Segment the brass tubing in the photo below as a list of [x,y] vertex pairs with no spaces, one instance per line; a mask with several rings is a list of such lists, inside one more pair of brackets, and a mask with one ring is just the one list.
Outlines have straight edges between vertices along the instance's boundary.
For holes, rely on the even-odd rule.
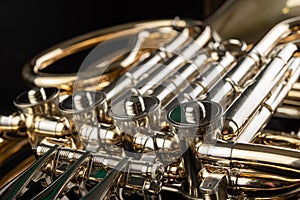
[[[164,172],[164,170],[163,165],[159,162],[152,162],[150,163],[143,160],[132,160],[128,168],[131,172],[137,174],[141,173],[146,176],[152,176],[154,172],[157,172],[156,176],[162,176]],[[116,168],[119,163],[123,158],[124,157],[112,155],[106,153],[100,152],[90,153],[89,159],[92,163],[93,165],[97,166],[101,166],[108,170],[110,170],[114,168]],[[66,148],[62,147],[58,149],[57,156],[62,160],[71,162],[79,160],[86,152],[86,151],[79,150],[68,148]],[[49,151],[50,147],[50,146],[46,145],[42,145],[37,148],[37,153],[40,157],[44,155]],[[102,165],[105,164],[104,166]]]
[[[158,97],[163,96],[162,94],[169,94],[167,99],[162,98],[161,100],[162,104],[162,108],[166,108],[167,111],[178,102],[183,103],[188,101],[187,96],[191,98],[188,100],[194,99],[198,99],[202,95],[210,88],[211,88],[213,84],[228,72],[234,65],[236,61],[235,57],[229,52],[225,52],[225,54],[221,56],[218,61],[213,61],[206,64],[202,67],[198,66],[192,75],[185,72],[192,69],[188,69],[184,71],[179,71],[179,75],[175,75],[176,77],[168,81],[175,85],[176,90],[174,90],[167,88],[168,92],[166,91],[160,91],[155,94],[155,90],[152,95],[154,95]],[[183,99],[173,99],[178,97],[182,92],[183,96]],[[201,86],[201,89],[197,87]],[[180,86],[185,85],[186,86]]]
[[180,102],[180,103],[184,103],[192,99],[197,99],[201,98],[201,95],[204,95],[208,90],[212,88],[213,85],[229,71],[234,67],[236,61],[234,57],[228,52],[227,51],[223,57],[222,55],[220,59],[217,63],[215,62],[208,63],[208,65],[211,65],[206,70],[190,83],[186,89],[182,91],[182,95],[180,95],[178,99],[172,99],[174,100],[168,102],[165,106],[166,111],[167,111],[171,110],[174,106]]
[[[88,148],[84,151],[66,148],[57,149],[46,161],[47,166],[35,165],[34,170],[38,171],[39,175],[44,172],[51,173],[51,177],[62,175],[51,183],[48,189],[39,194],[37,198],[57,198],[68,182],[74,178],[78,183],[89,176],[90,166],[107,170],[117,167],[119,162],[131,153],[125,154],[125,149],[133,153],[142,153],[136,156],[126,168],[124,179],[115,178],[120,175],[116,170],[112,177],[99,186],[103,193],[108,192],[107,188],[116,183],[121,195],[122,191],[130,196],[135,192],[146,195],[151,189],[160,193],[161,185],[161,179],[167,166],[163,166],[164,158],[159,155],[160,151],[170,158],[176,158],[175,162],[184,160],[170,177],[183,181],[181,185],[180,192],[190,194],[191,198],[198,197],[198,188],[205,184],[202,189],[210,189],[203,198],[210,199],[209,192],[215,189],[219,192],[227,193],[226,186],[231,186],[238,191],[240,199],[245,194],[255,196],[255,189],[258,196],[263,196],[265,191],[288,194],[292,192],[299,192],[300,170],[300,150],[272,146],[271,142],[266,145],[258,144],[242,143],[252,141],[258,131],[262,128],[299,77],[300,71],[299,42],[285,43],[296,30],[299,34],[300,16],[283,22],[272,29],[250,52],[235,65],[235,59],[227,52],[230,59],[226,60],[226,55],[220,56],[218,62],[207,63],[201,73],[194,66],[195,53],[201,58],[203,51],[211,51],[212,43],[216,44],[213,31],[207,25],[195,41],[184,42],[181,55],[171,56],[161,48],[152,63],[161,63],[155,67],[167,64],[166,68],[158,69],[147,66],[133,76],[129,73],[125,74],[126,84],[120,84],[117,91],[107,90],[111,94],[108,100],[114,97],[123,98],[128,85],[135,87],[137,96],[143,98],[147,95],[152,95],[162,101],[163,106],[167,105],[174,97],[170,93],[186,92],[187,83],[173,74],[178,72],[195,86],[192,90],[197,98],[209,91],[207,97],[227,107],[228,121],[236,134],[233,142],[216,139],[222,128],[221,113],[215,121],[208,117],[207,126],[203,127],[172,126],[171,121],[163,122],[169,125],[159,132],[147,130],[156,118],[155,125],[160,128],[160,122],[159,103],[153,102],[148,99],[147,103],[159,114],[143,118],[146,102],[142,101],[127,100],[125,105],[130,116],[135,116],[138,112],[142,116],[132,123],[125,121],[123,128],[115,127],[116,122],[104,125],[104,121],[99,118],[91,124],[84,123],[85,127],[81,127],[80,132],[73,132],[81,136],[82,141],[87,143]],[[48,137],[55,136],[60,139],[66,139],[73,131],[69,132],[69,127],[62,123],[53,123],[47,120],[55,114],[52,113],[42,118],[32,116],[32,124],[26,123],[35,132]],[[187,116],[185,120],[178,122],[192,124],[210,113],[203,109],[203,105],[199,103],[184,106],[184,112],[180,111],[174,118],[182,118],[182,112]],[[196,175],[199,169],[208,164],[214,165],[218,170],[214,175],[222,175],[222,188],[217,188],[217,177],[200,182]],[[297,140],[267,136],[266,140],[298,145]],[[187,137],[192,144],[184,154],[176,155],[176,151],[184,146],[184,141]],[[41,145],[36,148],[39,155],[47,154],[50,148]],[[117,147],[119,151],[115,151],[112,156],[106,151],[107,147]],[[170,83],[170,90],[161,90],[157,85]],[[9,120],[3,117],[1,120],[14,122],[5,124],[19,124],[19,120]],[[91,116],[86,112],[81,119],[90,120]],[[204,54],[199,66],[210,57]],[[70,164],[68,169],[59,166],[61,160],[63,164]],[[203,139],[206,135],[212,135],[208,143]],[[197,131],[197,137],[188,137],[193,131]],[[187,100],[193,96],[187,93],[183,100]],[[151,68],[151,73],[145,75],[145,70]],[[125,140],[123,131],[131,138]],[[126,145],[135,148],[130,149],[122,148]],[[180,128],[180,137],[176,138],[177,132]],[[298,91],[297,84],[294,84],[294,91]],[[216,180],[215,184],[210,184],[209,180]],[[197,157],[194,162],[190,162],[193,156]],[[27,173],[33,182],[32,173]],[[99,180],[91,175],[90,180]],[[228,178],[230,179],[227,185],[223,183]],[[171,185],[167,177],[165,175],[166,182]],[[87,190],[82,188],[84,196]],[[207,134],[203,130],[212,131]],[[272,181],[272,185],[268,185],[268,181]],[[223,61],[232,61],[225,64]],[[170,57],[169,61],[163,62]],[[137,177],[142,179],[133,179]]]
[[162,82],[159,86],[155,88],[151,94],[152,96],[156,96],[160,101],[163,108],[166,104],[177,95],[184,89],[189,86],[190,82],[194,80],[197,75],[202,74],[209,68],[209,65],[204,65],[203,67],[203,63],[204,63],[208,60],[209,56],[205,54],[201,54],[203,55],[198,56],[200,62],[194,62],[186,64],[180,69],[179,69],[177,73],[168,79]]
[[[196,37],[189,41],[189,45],[185,46],[182,52],[178,52],[178,55],[175,55],[165,62],[160,64],[158,68],[155,68],[155,70],[151,70],[151,74],[144,74],[143,79],[138,81],[132,86],[136,89],[137,93],[142,95],[144,94],[148,95],[152,95],[153,90],[159,86],[165,80],[169,79],[173,75],[177,73],[180,69],[184,67],[185,64],[189,62],[194,63],[193,59],[196,59],[195,62],[197,62],[197,58],[195,56],[197,53],[206,55],[207,53],[205,48],[209,42],[219,40],[213,31],[209,26],[206,26],[202,29],[204,30],[193,37]],[[122,100],[131,95],[132,91],[126,90],[122,94],[118,96],[114,99],[112,99],[112,103]],[[200,67],[204,61],[200,61]]]
[[300,101],[292,99],[291,99],[288,97],[284,99],[282,103],[284,104],[282,105],[288,105],[295,106],[299,107],[300,105]]
[[296,17],[284,21],[278,24],[274,27],[261,39],[257,45],[253,47],[251,51],[247,54],[245,58],[240,61],[234,69],[230,71],[226,77],[218,82],[214,88],[209,92],[210,99],[221,104],[226,108],[233,102],[233,98],[243,89],[247,86],[247,81],[251,80],[254,75],[264,68],[264,64],[270,60],[270,55],[273,49],[281,43],[283,39],[290,35],[293,31],[292,29],[300,25],[300,17]]
[[258,144],[244,143],[228,143],[218,142],[212,145],[199,142],[196,146],[196,150],[198,158],[203,162],[206,162],[218,164],[219,166],[230,167],[242,168],[260,171],[260,172],[264,172],[292,178],[300,179],[300,151],[298,150],[288,149]]
[[[197,84],[197,82],[202,82],[202,85],[206,85],[207,89],[213,85],[216,81],[230,69],[231,69],[236,59],[227,51],[223,56],[220,57],[219,63],[214,62],[206,64],[209,66],[202,66],[204,73],[201,69],[201,65],[207,58],[205,54],[198,56],[199,60],[196,62],[199,62],[197,69],[194,63],[188,64],[181,68],[183,72],[188,71],[180,76],[185,76],[186,79],[194,80],[192,78],[196,76],[189,71],[197,72],[198,78],[191,83]],[[180,92],[174,92],[181,89],[183,83],[175,80],[182,79],[177,77],[181,75],[175,75],[169,80],[162,82],[167,84],[173,82],[174,84],[175,91],[172,91],[172,88],[163,88],[162,91],[159,85],[154,91],[152,95],[162,97],[161,102],[169,102],[164,98],[174,98],[173,94],[176,95]],[[99,128],[93,127],[88,127],[95,130],[93,131],[88,131],[88,133],[97,133],[100,135],[107,135],[103,132],[107,132],[107,129],[103,129],[101,125]],[[166,109],[170,109],[177,103],[176,98],[171,104],[167,104],[168,108]],[[97,148],[105,144],[101,141],[94,147]],[[84,141],[88,143],[89,139],[89,136],[84,135]],[[139,145],[145,146],[145,144],[141,144],[135,143],[136,146],[141,146]],[[148,141],[145,136],[143,141],[147,142]],[[99,135],[98,139],[103,140]],[[159,146],[158,146],[159,149],[164,149]],[[165,140],[168,141],[168,139],[166,136]],[[153,139],[149,137],[150,141]],[[82,133],[82,129],[80,132]]]
[[[238,135],[243,127],[247,124],[262,103],[263,104],[270,93],[278,83],[285,81],[286,75],[289,69],[298,72],[300,71],[296,68],[299,61],[297,58],[296,64],[292,61],[289,60],[293,57],[293,53],[297,49],[295,45],[291,44],[287,44],[259,75],[256,79],[256,82],[247,88],[235,102],[231,106],[225,113],[226,118],[226,122],[225,129],[228,130],[234,135]],[[283,99],[285,95],[280,98]],[[298,76],[297,72],[295,76]],[[277,104],[278,99],[276,99]],[[268,110],[269,107],[266,106]]]
[[300,150],[300,140],[299,136],[291,133],[280,132],[278,131],[264,130],[256,136],[253,142],[256,143],[274,146],[278,146],[286,148],[296,149]]
[[300,119],[300,108],[297,106],[284,105],[280,105],[276,110],[276,112],[274,114],[275,117],[288,118],[296,119]]
[[17,113],[15,113],[8,116],[0,116],[0,132],[15,132],[19,131],[23,128],[25,127],[25,122],[24,115],[20,115]]
[[281,196],[286,195],[290,193],[300,189],[300,179],[293,178],[289,178],[277,175],[259,172],[254,170],[250,171],[251,170],[237,169],[237,170],[233,169],[231,170],[237,172],[231,173],[230,178],[233,183],[233,190],[239,194],[244,193],[248,197],[268,197],[268,198]]
[[[263,102],[261,102],[262,104],[261,109],[257,111],[257,115],[256,113],[252,118],[250,114],[243,119],[247,118],[251,118],[248,123],[248,124],[239,126],[242,128],[242,129],[238,136],[238,137],[235,142],[248,142],[252,141],[256,134],[270,118],[277,107],[281,102],[287,94],[293,84],[297,79],[300,75],[300,57],[295,57],[289,65],[289,73],[285,79],[280,81],[277,86],[273,90],[268,98]],[[257,97],[256,100],[258,100]]]
[[[69,91],[72,90],[72,86],[76,78],[76,73],[66,74],[58,74],[42,73],[41,70],[58,61],[63,58],[86,49],[94,47],[98,44],[106,40],[110,39],[114,37],[119,37],[125,36],[129,34],[135,34],[146,30],[158,28],[169,28],[169,32],[174,25],[177,27],[188,27],[198,22],[194,21],[189,22],[182,20],[157,20],[155,21],[141,22],[129,23],[95,31],[69,40],[52,47],[38,55],[25,65],[23,69],[23,76],[25,80],[31,83],[40,87],[56,87],[64,89]],[[107,73],[101,80],[106,82],[107,80],[111,82],[112,81],[110,77],[111,73]]]
[[188,60],[193,58],[197,52],[200,53],[199,51],[205,47],[210,41],[214,41],[215,39],[213,36],[213,31],[209,26],[205,26],[203,31],[195,39],[191,41],[190,45],[183,50],[177,57],[165,66],[163,66],[155,71],[142,81],[144,83],[148,83],[144,85],[140,85],[138,88],[139,93],[144,94],[146,93],[156,85],[154,84],[159,84],[164,80],[171,76],[172,75],[183,66],[181,65],[184,63]]
[[297,90],[293,89],[291,90],[290,90],[287,96],[288,99],[297,100],[299,101],[300,99],[300,90]]
[[293,84],[293,89],[298,90],[300,90],[300,81],[299,83],[300,80],[297,81],[297,82]]
[[264,145],[254,144],[244,144],[236,143],[232,149],[231,158],[231,165],[233,166],[242,165],[251,169],[255,169],[259,171],[266,172],[274,173],[274,172],[278,175],[280,175],[292,178],[300,179],[300,151],[298,150],[285,149],[277,147],[272,147]]
[[[229,168],[231,169],[227,169],[230,173],[228,177],[228,189],[232,195],[238,195],[243,194],[247,197],[254,197],[259,198],[268,197],[268,198],[272,197],[276,197],[279,195],[287,195],[291,192],[294,192],[295,189],[300,189],[300,179],[287,177],[260,171],[249,169],[233,168]],[[206,165],[199,173],[200,180],[202,180],[209,176],[208,175],[219,169],[216,166]]]
[[125,90],[129,89],[132,87],[144,77],[145,77],[145,74],[149,74],[161,66],[159,63],[167,60],[171,57],[176,57],[173,53],[179,53],[183,48],[189,44],[190,37],[194,35],[192,28],[185,28],[181,33],[170,42],[162,47],[161,47],[147,58],[139,63],[134,67],[124,74],[126,76],[120,80],[118,79],[111,83],[108,87],[103,90],[106,94],[107,101],[113,99],[125,92]]
[[1,144],[0,153],[0,171],[1,169],[0,176],[0,188],[15,178],[21,173],[28,168],[29,164],[33,163],[35,160],[34,156],[30,153],[32,153],[30,150],[30,145],[26,137],[24,135],[23,137],[18,134],[12,133],[2,133],[4,134],[0,134],[0,146]]

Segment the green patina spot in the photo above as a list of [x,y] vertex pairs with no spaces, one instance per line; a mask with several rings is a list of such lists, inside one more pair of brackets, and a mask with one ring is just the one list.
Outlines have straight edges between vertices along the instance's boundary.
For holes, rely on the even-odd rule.
[[186,121],[182,118],[182,110],[180,106],[176,107],[170,114],[170,120],[172,120],[177,123],[181,123]]
[[95,178],[103,178],[107,175],[107,171],[103,169],[99,170],[97,170],[93,172],[92,172],[91,176]]

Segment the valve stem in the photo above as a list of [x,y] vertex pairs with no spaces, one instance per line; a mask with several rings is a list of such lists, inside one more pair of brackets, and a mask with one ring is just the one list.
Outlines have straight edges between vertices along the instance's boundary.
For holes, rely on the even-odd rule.
[[127,115],[133,116],[143,112],[144,110],[145,112],[145,103],[142,97],[143,96],[130,96],[125,102],[125,110]]
[[199,101],[192,101],[194,102],[189,102],[185,105],[184,110],[185,116],[188,123],[194,124],[198,122],[206,117],[206,111],[204,105]]
[[80,92],[80,94],[75,94],[73,100],[74,105],[76,110],[83,110],[92,105],[93,104],[93,100],[92,96],[90,92],[86,92],[86,94],[85,92],[83,96]]
[[47,96],[45,92],[44,88],[35,88],[30,90],[29,89],[28,96],[29,101],[31,104],[35,104],[38,103],[47,99]]

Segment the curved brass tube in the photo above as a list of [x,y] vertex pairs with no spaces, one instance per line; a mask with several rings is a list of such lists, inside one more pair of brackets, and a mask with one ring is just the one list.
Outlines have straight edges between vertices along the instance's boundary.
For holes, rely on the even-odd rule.
[[[265,134],[255,138],[270,118],[291,89],[298,90],[296,82],[300,75],[300,44],[299,40],[300,16],[279,23],[246,53],[245,43],[233,39],[222,41],[210,26],[197,21],[167,20],[129,24],[119,27],[96,32],[58,45],[33,59],[24,69],[24,75],[28,81],[47,88],[35,88],[25,92],[16,98],[15,104],[21,112],[7,116],[0,116],[0,131],[25,132],[39,159],[23,173],[0,190],[0,198],[11,199],[18,198],[47,199],[55,199],[72,194],[79,198],[107,198],[111,195],[116,198],[139,195],[147,199],[160,199],[163,188],[181,193],[185,198],[198,199],[265,198],[297,196],[300,189],[300,163],[299,138],[289,138]],[[69,56],[93,47],[109,38],[119,39],[133,34],[133,51],[123,54],[113,48],[113,58],[100,57],[99,70],[78,72],[77,81],[75,74],[48,74],[44,72]],[[283,148],[280,143],[293,144],[296,148]],[[100,76],[105,66],[109,66],[108,71]],[[64,94],[58,88],[68,91]],[[224,126],[223,117],[227,118]],[[238,51],[230,50],[238,47]]]
[[[39,54],[23,67],[23,78],[30,83],[40,87],[56,87],[71,91],[73,83],[76,79],[76,73],[56,74],[41,72],[41,70],[47,68],[52,64],[71,55],[94,47],[98,44],[114,37],[121,37],[130,34],[135,34],[148,29],[170,28],[171,31],[173,25],[180,27],[188,27],[190,23],[182,20],[158,20],[154,21],[135,23],[130,23],[96,31],[80,36],[57,45]],[[106,86],[127,69],[128,65],[123,67],[110,70],[101,76],[99,81],[101,84]],[[94,73],[91,78],[98,80]],[[198,23],[194,21],[191,21],[191,24]],[[95,80],[84,80],[87,81],[95,82]],[[169,37],[172,37],[172,33],[169,33]],[[175,46],[176,49],[179,46]],[[136,61],[136,57],[134,61]]]
[[[259,171],[255,170],[235,168],[231,168],[226,170],[228,170],[230,174],[228,178],[230,182],[228,189],[233,195],[237,195],[243,193],[245,197],[250,198],[257,198],[259,199],[263,198],[270,199],[275,198],[280,196],[282,198],[286,198],[290,195],[296,193],[296,191],[300,190],[300,179],[287,177]],[[219,170],[216,166],[208,165],[199,172],[199,178],[202,180],[208,177],[212,173],[213,173]]]
[[[279,0],[275,1],[271,0],[263,0],[265,1],[255,0],[250,1],[244,0],[227,0],[229,1],[224,1],[223,5],[208,17],[205,21],[210,24],[211,24],[214,29],[219,32],[222,38],[243,38],[247,43],[251,43],[255,44],[274,26],[284,20],[295,17],[299,16],[300,6],[298,1],[288,0]],[[253,30],[255,30],[256,34],[253,34]]]
[[242,168],[251,169],[263,172],[272,173],[292,178],[300,178],[300,154],[298,150],[294,150],[258,144],[242,143],[228,143],[218,142],[213,145],[197,143],[196,148],[197,156],[202,160],[210,161],[226,167],[235,166]]
[[277,146],[288,148],[296,149],[300,150],[300,140],[298,136],[297,135],[293,135],[290,133],[281,132],[277,131],[264,130],[255,137],[253,142],[256,143],[268,145]]

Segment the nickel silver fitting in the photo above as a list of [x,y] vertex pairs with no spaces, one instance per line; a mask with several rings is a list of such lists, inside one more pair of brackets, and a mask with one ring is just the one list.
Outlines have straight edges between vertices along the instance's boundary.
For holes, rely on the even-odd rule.
[[125,108],[126,114],[132,116],[137,115],[145,111],[145,103],[143,98],[141,97],[143,96],[136,95],[134,96],[130,96],[130,97],[126,99],[125,104]]
[[42,116],[45,117],[60,116],[60,114],[57,108],[58,103],[59,99],[59,89],[55,88],[42,88],[36,87],[28,91],[26,91],[22,93],[18,96],[17,97],[14,102],[14,105],[18,108],[26,115]]
[[141,128],[143,129],[158,130],[160,129],[160,101],[156,97],[143,95],[132,95],[124,100],[112,105],[111,108],[111,115],[116,126],[123,132],[128,133],[129,130],[135,130]]
[[[18,135],[20,131],[24,131],[29,137],[29,141],[33,147],[34,146],[38,145],[42,138],[36,128],[37,127],[36,120],[37,118],[41,119],[50,118],[60,117],[60,113],[57,108],[58,103],[59,99],[59,89],[55,88],[44,88],[34,87],[33,89],[24,92],[17,96],[14,102],[14,104],[20,111],[9,116],[0,116],[0,131],[11,131],[16,132]],[[48,130],[57,128],[57,126],[52,123],[51,125],[48,123],[43,123]]]
[[81,126],[84,125],[98,126],[99,121],[105,123],[110,121],[110,118],[108,116],[108,104],[106,99],[106,95],[102,92],[98,91],[80,91],[68,97],[59,104],[59,108],[62,114],[66,116],[72,124],[77,130],[80,130]]
[[186,121],[189,123],[194,124],[192,123],[197,123],[201,120],[203,120],[206,116],[206,111],[204,105],[199,101],[195,102],[188,102],[184,107],[184,113],[186,117]]
[[167,116],[167,120],[170,126],[172,133],[179,136],[180,139],[185,138],[190,145],[196,138],[196,142],[200,140],[204,140],[210,142],[215,140],[219,137],[216,135],[220,134],[220,130],[222,126],[222,117],[223,111],[222,107],[218,104],[210,101],[191,101],[184,103],[177,106],[170,111]]

